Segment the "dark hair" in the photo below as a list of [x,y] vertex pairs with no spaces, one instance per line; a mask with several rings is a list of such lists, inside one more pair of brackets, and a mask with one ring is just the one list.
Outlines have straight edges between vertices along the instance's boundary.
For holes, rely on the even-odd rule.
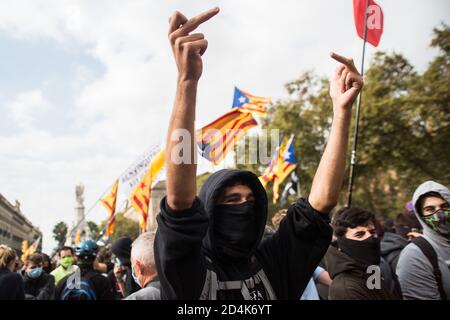
[[388,218],[384,220],[383,219],[382,227],[384,231],[385,232],[389,232],[393,233],[395,232],[394,223],[393,219]]
[[99,263],[103,263],[110,262],[112,256],[112,252],[110,248],[106,247],[104,247],[100,249],[97,255],[97,260]]
[[32,262],[34,264],[41,264],[43,263],[43,259],[42,255],[38,253],[36,253],[29,255],[26,260],[28,262],[26,263]]
[[368,226],[370,222],[374,223],[375,217],[373,213],[364,209],[357,207],[345,207],[337,211],[335,215],[334,228],[334,232],[337,237],[341,237],[345,235],[347,228],[354,228],[358,226]]
[[72,255],[74,255],[74,249],[72,247],[68,246],[64,246],[59,250],[59,254],[61,257],[61,251],[65,251],[70,250]]
[[248,187],[251,189],[252,189],[250,184],[246,181],[242,179],[243,178],[238,176],[231,179],[223,186],[217,191],[215,198],[215,202],[216,202],[220,199],[223,198],[225,191],[226,188],[233,187],[239,185],[243,185]]
[[410,228],[422,229],[421,225],[419,221],[414,213],[404,212],[406,213],[398,213],[394,219],[394,228],[396,228],[406,226]]
[[432,192],[428,192],[420,196],[416,203],[416,205],[415,207],[417,211],[420,215],[423,215],[422,211],[422,207],[424,202],[426,198],[431,197],[437,197],[443,199],[442,195],[437,192],[431,191]]

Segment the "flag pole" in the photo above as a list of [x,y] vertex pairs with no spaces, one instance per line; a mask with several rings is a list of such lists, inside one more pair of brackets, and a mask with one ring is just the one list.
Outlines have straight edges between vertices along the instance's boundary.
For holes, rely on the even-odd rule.
[[302,195],[301,192],[300,175],[300,168],[298,167],[296,171],[295,169],[297,176],[297,197],[300,198],[301,198]]
[[[348,195],[347,206],[351,207],[354,178],[356,169],[357,155],[357,149],[359,126],[359,122],[362,100],[362,89],[358,97],[357,109],[356,110],[355,118],[354,137],[352,150],[351,154],[350,165],[349,181],[348,190]],[[366,0],[366,8],[365,13],[364,28],[362,56],[361,69],[361,77],[365,76],[364,75],[364,69],[365,53],[367,38],[367,24],[368,14],[369,0]]]

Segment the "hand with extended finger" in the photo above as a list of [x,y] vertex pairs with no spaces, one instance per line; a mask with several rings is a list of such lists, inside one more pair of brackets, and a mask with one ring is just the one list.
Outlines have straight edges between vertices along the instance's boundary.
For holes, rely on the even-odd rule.
[[363,86],[363,79],[356,68],[352,59],[346,58],[335,53],[331,53],[332,58],[341,63],[341,64],[337,69],[335,74],[330,83],[330,95],[332,99],[335,112],[347,111],[351,110],[352,105],[361,90]]
[[177,66],[180,81],[190,80],[198,81],[202,73],[202,59],[201,57],[207,49],[208,42],[207,41],[202,33],[190,33],[193,31],[201,24],[214,16],[219,12],[219,8],[216,7],[200,14],[188,20],[184,15],[177,11],[169,18],[169,38]]

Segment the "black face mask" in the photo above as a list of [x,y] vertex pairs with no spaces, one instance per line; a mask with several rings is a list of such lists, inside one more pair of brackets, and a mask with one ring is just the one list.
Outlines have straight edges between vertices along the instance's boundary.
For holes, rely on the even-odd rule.
[[257,235],[257,222],[255,209],[253,204],[247,202],[235,205],[216,205],[214,209],[214,217],[213,226],[215,242],[215,245],[220,255],[223,255],[233,260],[239,260],[249,255],[255,243]]
[[380,240],[372,236],[362,241],[360,241],[344,238],[346,237],[338,237],[337,242],[339,247],[342,251],[364,267],[367,267],[371,265],[379,265],[380,261],[381,254],[380,249]]

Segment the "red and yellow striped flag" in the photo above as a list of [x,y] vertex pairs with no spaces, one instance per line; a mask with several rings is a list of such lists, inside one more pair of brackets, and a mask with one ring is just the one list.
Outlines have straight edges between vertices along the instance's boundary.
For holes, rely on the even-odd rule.
[[119,180],[117,179],[114,184],[109,194],[103,198],[102,197],[101,202],[105,207],[108,210],[109,214],[108,220],[106,228],[106,233],[105,231],[106,236],[110,236],[114,231],[115,225],[115,216],[117,197],[118,186],[119,184]]
[[130,200],[133,207],[140,215],[140,227],[143,231],[147,231],[147,223],[149,207],[150,201],[151,189],[153,185],[156,181],[158,174],[162,169],[164,165],[165,157],[163,149],[155,155],[151,161],[148,169],[146,173],[133,191],[130,196]]
[[79,228],[76,232],[75,239],[75,245],[79,245],[81,242],[81,231]]
[[219,118],[207,125],[197,131],[197,142],[201,150],[202,156],[217,165],[219,163],[224,159],[229,150],[231,150],[239,139],[251,128],[256,126],[257,124],[251,113],[245,112],[240,108],[234,108]]

